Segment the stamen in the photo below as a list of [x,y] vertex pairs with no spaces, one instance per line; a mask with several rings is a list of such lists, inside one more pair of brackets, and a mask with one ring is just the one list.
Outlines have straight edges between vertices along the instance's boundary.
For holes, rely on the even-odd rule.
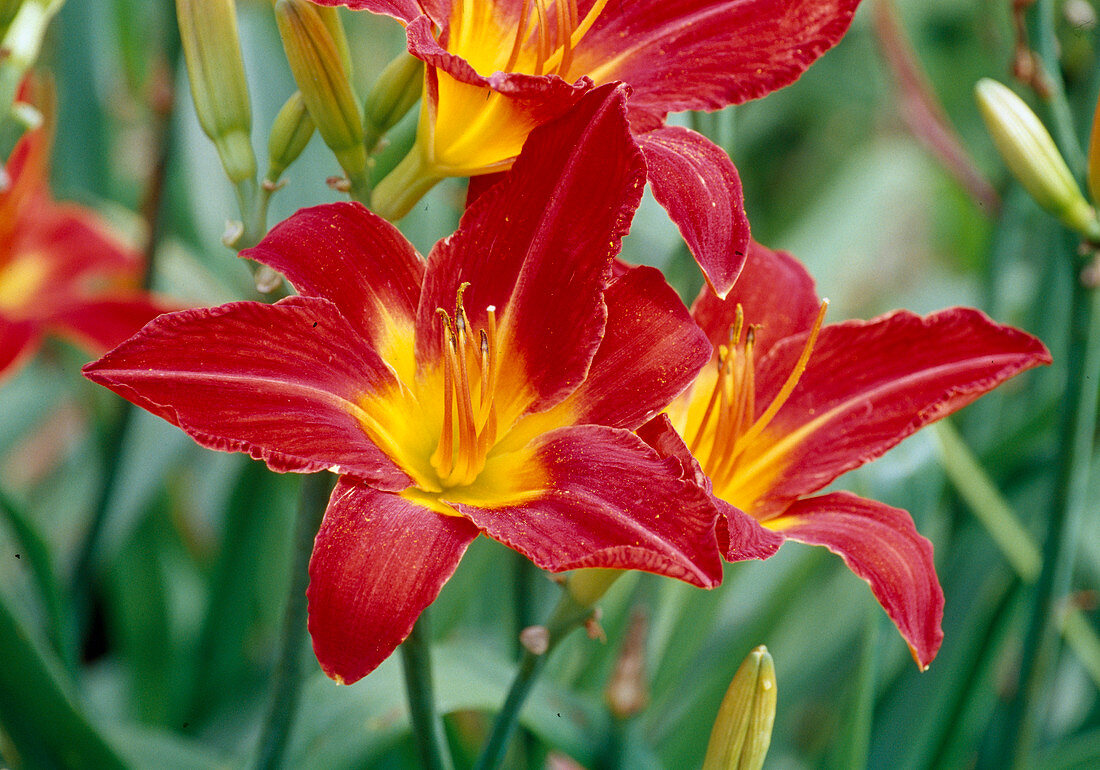
[[707,426],[712,415],[722,386],[723,372],[729,350],[721,345],[718,352],[716,380],[702,419],[689,448],[691,453],[695,455],[704,435]]
[[534,0],[538,19],[537,29],[538,33],[538,43],[534,75],[540,77],[543,73],[543,68],[550,54],[550,44],[548,36],[547,25],[548,16],[545,4],[547,0]]
[[810,332],[801,354],[794,368],[775,397],[767,408],[746,432],[739,439],[734,452],[739,452],[761,433],[775,416],[794,390],[805,370],[824,320],[828,305],[828,300],[824,299],[821,304],[818,315]]
[[453,415],[452,402],[454,395],[454,387],[450,353],[454,340],[450,318],[442,308],[438,308],[436,313],[441,316],[443,328],[444,363],[443,367],[444,379],[444,413],[442,429],[439,443],[431,458],[431,462],[441,477],[447,477],[453,469]]
[[[584,19],[578,24],[574,28],[570,41],[573,48],[576,48],[584,36],[591,28],[609,1],[610,0],[596,0]],[[576,17],[576,11],[574,11],[574,20]]]
[[562,53],[560,61],[556,68],[557,74],[564,76],[571,64],[572,56],[572,48],[571,35],[577,12],[575,0],[570,0],[567,6],[563,0],[558,0],[557,6],[558,34]]
[[513,46],[503,70],[510,73],[518,60],[519,54],[526,37],[529,21],[531,0],[523,0],[523,4],[519,16],[517,27],[517,31],[514,39]]

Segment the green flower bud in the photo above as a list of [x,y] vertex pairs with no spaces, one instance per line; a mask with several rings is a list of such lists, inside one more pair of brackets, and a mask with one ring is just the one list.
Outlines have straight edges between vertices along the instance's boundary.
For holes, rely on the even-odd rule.
[[318,131],[350,179],[363,179],[367,164],[367,157],[363,142],[363,128],[359,108],[337,46],[316,7],[303,0],[277,0],[275,5],[276,19],[290,67],[305,104]]
[[0,88],[0,110],[6,111],[13,102],[25,74],[37,60],[48,24],[61,5],[63,0],[5,0],[0,10],[3,14],[2,39],[0,43]]
[[272,183],[276,182],[288,166],[296,160],[308,143],[314,132],[315,126],[306,108],[304,100],[300,92],[295,92],[282,107],[274,120],[268,144],[269,152],[269,164],[266,180]]
[[233,0],[177,0],[176,5],[181,40],[198,120],[205,133],[214,142],[228,177],[235,184],[255,178],[256,162],[251,143],[251,108],[238,36],[237,18]]
[[315,10],[325,25],[337,49],[342,64],[350,81],[353,71],[353,67],[350,52],[350,48],[337,7],[321,6],[315,6]]
[[1085,199],[1049,133],[1024,101],[1002,83],[986,78],[978,82],[975,91],[979,108],[992,138],[1008,168],[1037,203],[1060,220],[1068,227],[1090,238],[1096,238],[1100,231],[1100,223],[1095,212]]
[[615,581],[623,574],[622,570],[598,568],[575,569],[566,580],[566,589],[573,599],[580,605],[584,607],[591,607],[601,598]]
[[761,645],[750,652],[739,668],[724,697],[712,730],[702,770],[759,770],[763,765],[770,743],[776,710],[777,686],[773,661],[765,646]]
[[389,63],[379,77],[367,98],[365,105],[365,118],[367,126],[368,140],[367,144],[371,147],[403,117],[420,98],[423,89],[424,73],[423,61],[406,52],[402,52]]

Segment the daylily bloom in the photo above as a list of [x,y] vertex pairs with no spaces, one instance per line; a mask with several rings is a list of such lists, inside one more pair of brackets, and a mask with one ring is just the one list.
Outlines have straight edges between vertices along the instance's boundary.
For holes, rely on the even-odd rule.
[[374,208],[390,218],[401,216],[442,177],[488,174],[508,168],[532,128],[559,114],[594,84],[621,81],[631,85],[630,118],[636,139],[644,152],[654,196],[669,212],[714,290],[724,297],[740,270],[750,237],[739,177],[725,152],[694,131],[663,125],[669,111],[718,109],[764,95],[790,83],[845,34],[859,0],[522,0],[313,0],[322,5],[341,5],[394,17],[406,25],[409,52],[426,62],[425,91],[416,143],[409,155],[375,190]]
[[360,679],[391,653],[452,574],[470,541],[483,532],[552,571],[589,567],[648,570],[709,588],[721,580],[721,561],[713,528],[718,509],[677,460],[662,458],[631,431],[656,414],[688,385],[710,356],[710,345],[656,269],[638,268],[611,280],[611,263],[642,192],[644,166],[630,139],[622,91],[604,88],[585,97],[569,115],[536,131],[508,177],[468,209],[456,234],[437,243],[425,264],[394,227],[357,204],[333,204],[303,210],[279,225],[247,255],[283,273],[301,294],[271,305],[243,302],[164,316],[86,370],[87,376],[177,425],[206,447],[248,452],[278,471],[312,472],[329,468],[341,474],[316,540],[310,568],[309,624],[317,656],[325,672],[342,683]]
[[719,541],[727,559],[768,558],[787,538],[830,548],[864,579],[899,629],[919,666],[926,668],[940,647],[943,595],[934,570],[931,544],[918,534],[908,512],[844,492],[809,496],[847,471],[871,461],[920,428],[953,412],[1025,369],[1051,361],[1045,346],[1029,334],[996,324],[976,309],[952,308],[923,317],[899,310],[868,321],[850,321],[822,327],[824,306],[815,293],[813,279],[792,256],[753,243],[742,277],[724,301],[703,292],[691,310],[716,347],[712,362],[667,412],[683,443],[670,436],[665,415],[644,427],[640,434],[672,456],[690,449],[725,508],[718,525]]
[[22,136],[5,165],[0,198],[0,379],[12,373],[34,354],[46,332],[67,337],[98,354],[118,344],[166,309],[139,288],[141,257],[120,244],[91,211],[75,205],[54,203],[48,190],[47,169],[52,127],[47,109],[44,124]]

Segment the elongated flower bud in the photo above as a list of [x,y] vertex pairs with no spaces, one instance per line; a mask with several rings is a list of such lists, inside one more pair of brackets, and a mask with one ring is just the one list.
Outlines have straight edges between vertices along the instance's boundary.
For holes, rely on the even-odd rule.
[[176,7],[182,45],[189,76],[191,91],[199,123],[207,135],[214,142],[228,177],[235,184],[256,177],[256,162],[251,143],[251,108],[239,42],[236,12],[233,0],[177,0]]
[[379,77],[367,98],[365,105],[365,118],[368,137],[367,146],[372,146],[404,116],[420,98],[423,89],[424,71],[423,62],[407,52],[402,52],[389,63]]
[[1100,231],[1096,213],[1085,199],[1049,133],[1025,102],[1007,87],[992,79],[982,79],[975,87],[976,98],[984,120],[996,146],[1009,169],[1037,203],[1060,220],[1068,227],[1090,238],[1096,238]]
[[776,709],[777,689],[773,660],[765,647],[761,645],[751,651],[740,666],[725,695],[712,730],[702,770],[759,770],[763,765],[770,742]]
[[275,5],[276,18],[289,64],[306,106],[320,135],[332,151],[348,177],[354,180],[363,176],[367,163],[360,112],[336,43],[315,7],[304,0],[278,0]]
[[340,16],[338,8],[327,6],[315,6],[315,10],[325,25],[332,39],[349,80],[353,72],[353,66],[348,42]]
[[295,92],[282,107],[274,120],[268,144],[269,150],[269,164],[266,180],[272,183],[276,182],[288,166],[295,161],[307,145],[315,130],[314,124],[307,110],[301,92]]
[[61,0],[25,0],[13,2],[8,0],[2,9],[5,24],[0,42],[0,109],[6,111],[15,99],[19,85],[27,71],[37,59],[48,24],[61,5]]

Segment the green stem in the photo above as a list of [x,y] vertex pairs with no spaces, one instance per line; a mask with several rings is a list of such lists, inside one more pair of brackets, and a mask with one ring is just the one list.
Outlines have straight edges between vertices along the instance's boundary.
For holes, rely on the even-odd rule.
[[1019,679],[1001,743],[1002,759],[1012,759],[1016,766],[1026,766],[1034,740],[1037,720],[1046,702],[1042,685],[1056,651],[1058,623],[1058,603],[1068,595],[1085,505],[1097,418],[1097,379],[1100,375],[1100,293],[1085,286],[1074,276],[1069,336],[1065,354],[1067,359],[1067,394],[1063,406],[1059,445],[1062,449],[1044,543],[1042,568],[1036,586],[1021,657]]
[[436,711],[430,657],[430,630],[428,610],[425,610],[417,621],[411,633],[400,646],[402,658],[407,697],[414,737],[423,766],[429,770],[451,770],[453,765],[441,717]]
[[320,525],[334,482],[334,476],[322,472],[306,476],[302,479],[289,593],[281,636],[279,657],[275,667],[271,701],[261,734],[256,769],[267,770],[280,767],[287,747],[291,728],[298,703],[302,678],[301,673],[301,651],[307,635],[306,589],[309,583],[308,566],[315,537]]
[[103,441],[103,456],[106,462],[89,524],[78,547],[70,588],[74,638],[79,645],[83,645],[91,610],[92,587],[95,579],[94,563],[100,546],[100,539],[110,512],[108,506],[115,494],[120,474],[122,450],[136,407],[128,401],[124,401],[117,407],[117,411],[106,428],[106,435]]
[[1034,50],[1041,62],[1046,85],[1049,89],[1048,103],[1054,136],[1061,152],[1071,170],[1078,179],[1082,177],[1086,162],[1074,125],[1072,111],[1067,101],[1063,79],[1060,75],[1059,48],[1055,25],[1056,11],[1054,0],[1037,0],[1027,16],[1028,31],[1034,42]]
[[592,607],[578,604],[567,590],[563,592],[547,626],[548,646],[540,656],[528,650],[523,653],[518,670],[502,707],[495,720],[488,740],[474,766],[474,770],[491,770],[498,767],[503,759],[510,740],[517,726],[521,709],[552,651],[560,641],[592,615]]

